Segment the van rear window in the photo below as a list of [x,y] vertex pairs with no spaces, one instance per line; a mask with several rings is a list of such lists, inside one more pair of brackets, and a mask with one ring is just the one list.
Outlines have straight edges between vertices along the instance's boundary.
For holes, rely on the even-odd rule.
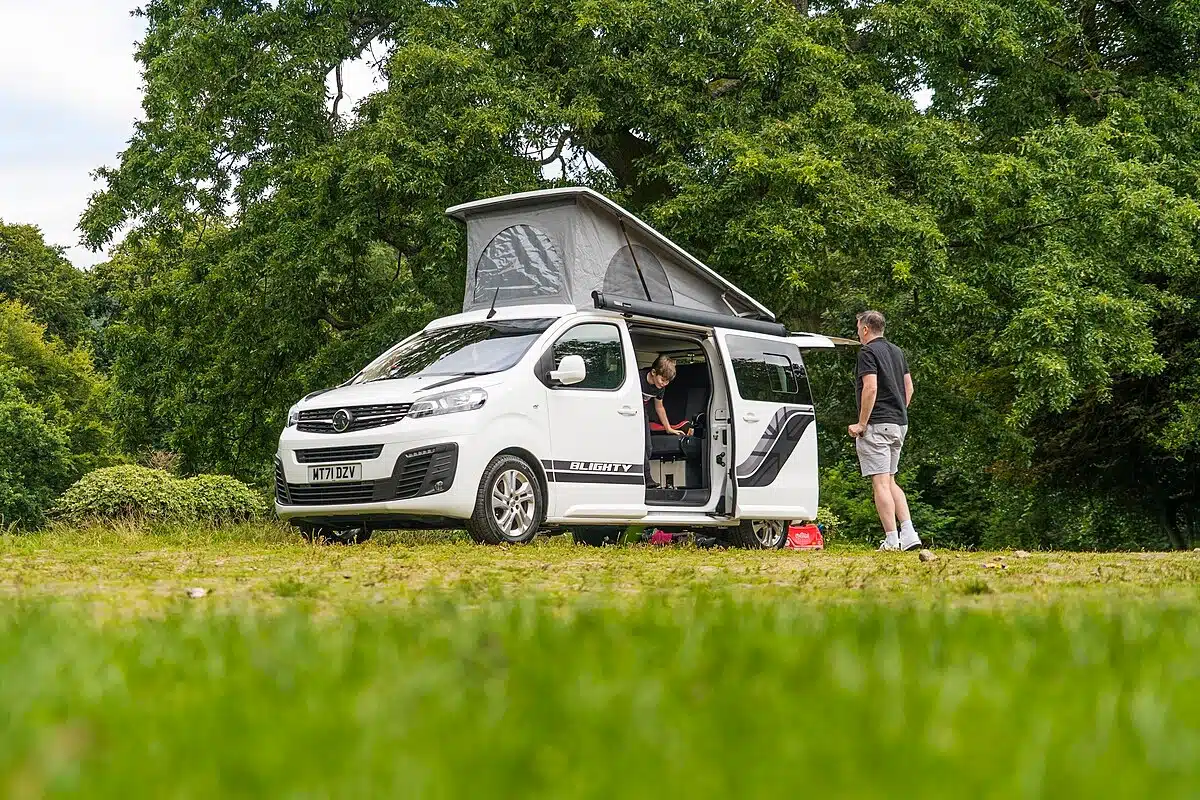
[[799,348],[789,343],[731,335],[726,338],[739,395],[743,399],[752,401],[812,405],[811,392]]

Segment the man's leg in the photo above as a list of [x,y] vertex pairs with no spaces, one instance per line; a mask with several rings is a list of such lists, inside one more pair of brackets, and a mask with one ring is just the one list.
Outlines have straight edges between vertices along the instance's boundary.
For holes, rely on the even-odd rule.
[[901,525],[912,520],[905,493],[895,480],[895,475],[889,475],[891,484],[890,491],[892,495],[896,521]]
[[894,480],[889,473],[871,475],[873,485],[875,506],[886,536],[890,538],[896,535],[897,527],[897,511],[893,494]]
[[899,548],[906,551],[920,548],[922,544],[920,537],[913,525],[905,493],[892,476],[891,491],[896,512],[896,516],[899,523]]
[[874,492],[874,501],[885,535],[882,550],[899,550],[899,542],[895,518],[895,506],[891,492],[892,480],[890,468],[891,458],[888,445],[881,436],[882,430],[869,424],[866,430],[856,441],[856,449],[862,474],[871,479]]
[[897,429],[897,435],[892,444],[890,469],[891,475],[891,492],[899,528],[898,538],[900,549],[907,551],[920,548],[922,543],[911,519],[911,515],[906,496],[904,492],[895,480],[895,475],[898,471],[899,461],[908,426],[902,426]]

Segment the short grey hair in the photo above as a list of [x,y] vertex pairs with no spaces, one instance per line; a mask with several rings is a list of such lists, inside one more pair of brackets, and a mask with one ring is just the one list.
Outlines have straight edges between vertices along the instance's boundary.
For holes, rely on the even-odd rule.
[[886,322],[884,316],[881,312],[874,310],[867,310],[857,315],[857,320],[859,324],[864,325],[873,333],[880,335],[884,334]]

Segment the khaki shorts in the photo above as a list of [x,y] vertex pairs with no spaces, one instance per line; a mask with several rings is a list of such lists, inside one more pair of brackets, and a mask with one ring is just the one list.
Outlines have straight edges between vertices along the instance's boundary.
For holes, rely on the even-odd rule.
[[864,434],[856,439],[856,448],[862,475],[869,476],[880,474],[895,474],[898,470],[899,459],[908,427],[894,424],[875,424],[868,425]]

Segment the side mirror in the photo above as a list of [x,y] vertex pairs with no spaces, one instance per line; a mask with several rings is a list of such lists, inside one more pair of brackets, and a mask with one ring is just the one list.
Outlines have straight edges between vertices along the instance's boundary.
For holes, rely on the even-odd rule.
[[548,375],[549,379],[563,385],[572,385],[580,383],[585,379],[587,374],[585,361],[581,355],[565,355],[560,362],[557,369],[552,371]]

